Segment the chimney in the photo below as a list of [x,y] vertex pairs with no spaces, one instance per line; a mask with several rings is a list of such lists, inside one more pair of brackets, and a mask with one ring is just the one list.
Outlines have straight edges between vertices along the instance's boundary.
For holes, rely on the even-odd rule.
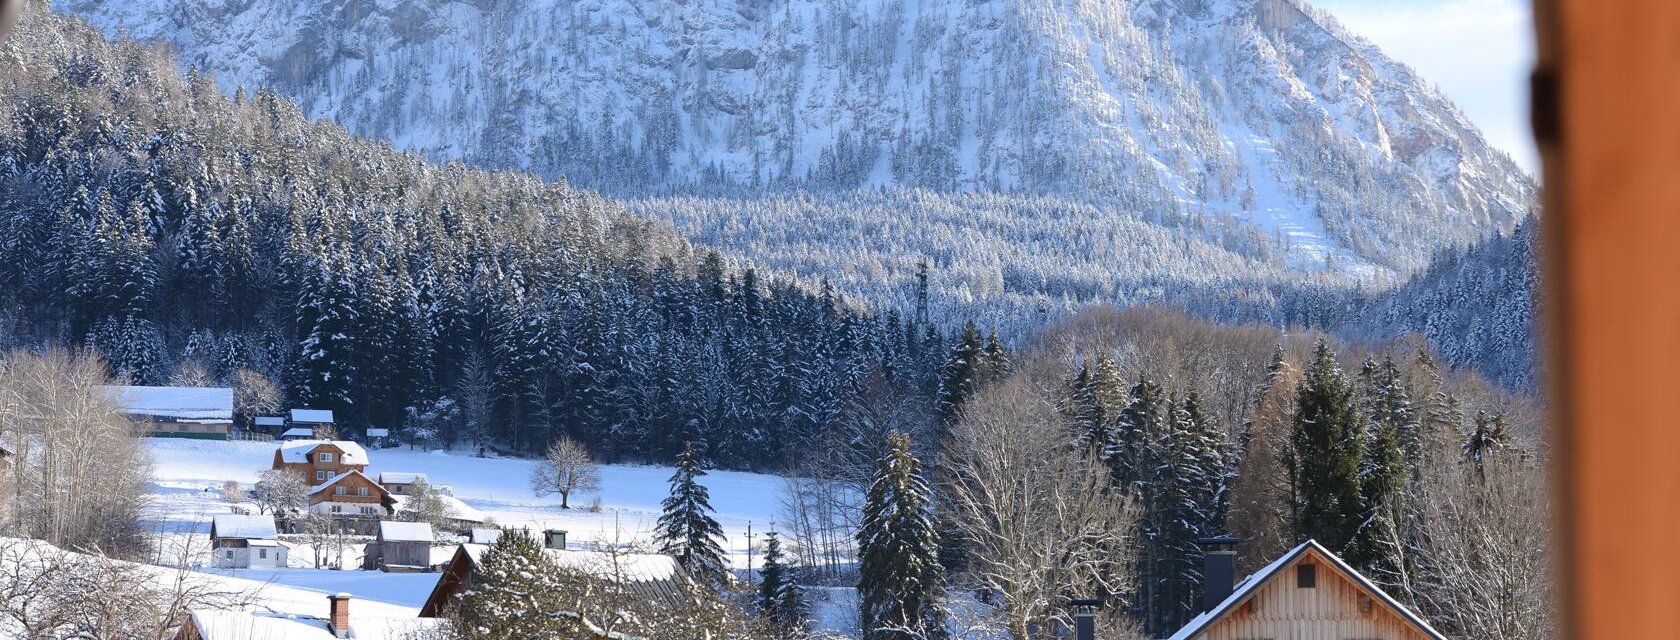
[[1240,540],[1228,535],[1197,539],[1204,550],[1204,561],[1203,578],[1204,586],[1203,611],[1210,610],[1216,607],[1231,595],[1235,581],[1234,568],[1235,551],[1234,546]]
[[348,593],[341,592],[334,595],[328,596],[330,604],[330,611],[328,624],[329,630],[336,638],[349,638],[351,633],[349,617],[349,602],[352,596]]
[[1069,603],[1075,608],[1074,617],[1074,640],[1095,640],[1096,609],[1102,606],[1103,601],[1100,597],[1095,599],[1074,599]]
[[566,543],[567,531],[556,529],[549,529],[545,531],[544,544],[545,548],[562,550],[566,550]]

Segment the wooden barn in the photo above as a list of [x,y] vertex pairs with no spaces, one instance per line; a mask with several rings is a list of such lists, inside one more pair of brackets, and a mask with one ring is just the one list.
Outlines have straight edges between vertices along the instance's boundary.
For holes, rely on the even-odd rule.
[[388,572],[405,572],[428,571],[431,566],[431,550],[436,540],[431,526],[427,523],[413,522],[381,521],[379,525],[375,543],[368,549],[367,559],[380,570]]
[[[1444,636],[1349,565],[1315,541],[1308,540],[1231,588],[1210,579],[1206,601],[1215,604],[1181,628],[1169,640],[1243,640],[1266,638],[1302,640],[1445,640]],[[1229,550],[1209,552],[1206,576],[1231,576]]]
[[228,439],[233,423],[233,389],[224,387],[136,386],[100,386],[99,390],[104,393],[133,424],[137,434],[148,436],[211,439]]
[[[661,554],[631,553],[614,556],[605,552],[566,549],[546,546],[544,552],[560,569],[591,576],[597,579],[617,581],[628,597],[672,610],[684,603],[686,578],[673,556]],[[459,544],[420,612],[422,618],[446,618],[460,595],[473,584],[479,561],[490,544]]]

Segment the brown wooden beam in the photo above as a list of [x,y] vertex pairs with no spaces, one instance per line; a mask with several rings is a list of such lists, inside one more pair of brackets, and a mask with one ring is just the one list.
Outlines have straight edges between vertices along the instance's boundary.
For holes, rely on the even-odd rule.
[[1680,2],[1619,0],[1534,0],[1540,59],[1535,78],[1535,128],[1544,161],[1548,363],[1559,498],[1560,582],[1566,637],[1576,639],[1680,638],[1680,634],[1680,494],[1680,263]]

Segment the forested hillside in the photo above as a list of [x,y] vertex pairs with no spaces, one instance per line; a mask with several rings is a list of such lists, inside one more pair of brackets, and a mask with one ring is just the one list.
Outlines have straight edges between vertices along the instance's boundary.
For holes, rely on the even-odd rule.
[[226,96],[204,75],[179,76],[167,51],[130,41],[109,42],[79,19],[47,12],[35,3],[0,52],[0,330],[5,346],[80,345],[99,349],[117,373],[138,384],[209,383],[282,386],[285,406],[331,407],[348,427],[403,426],[405,438],[427,441],[481,440],[532,452],[564,432],[615,458],[667,458],[690,440],[716,465],[780,466],[783,454],[837,414],[867,381],[885,381],[913,396],[931,392],[933,369],[945,352],[941,332],[926,324],[856,311],[827,289],[764,278],[713,253],[696,251],[664,228],[639,221],[600,197],[527,174],[433,164],[303,116],[291,102],[267,90]]

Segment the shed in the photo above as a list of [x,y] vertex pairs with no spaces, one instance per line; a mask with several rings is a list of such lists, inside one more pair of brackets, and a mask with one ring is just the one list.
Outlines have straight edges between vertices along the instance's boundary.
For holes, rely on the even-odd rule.
[[379,570],[390,572],[428,571],[431,565],[431,547],[436,542],[432,528],[428,523],[412,522],[381,521],[376,540],[377,549],[368,555],[375,557]]
[[231,430],[233,414],[233,389],[224,387],[147,386],[101,386],[97,389],[105,394],[133,423],[137,432],[143,435],[199,438],[208,439],[226,439]]
[[315,409],[300,408],[290,410],[290,419],[293,424],[319,425],[326,424],[334,424],[334,416],[332,410],[322,409]]
[[287,548],[277,541],[275,522],[272,516],[224,514],[213,517],[210,533],[214,566],[222,568],[274,568],[287,566]]
[[378,482],[393,494],[406,495],[411,493],[412,487],[416,482],[427,480],[426,473],[388,471],[379,473]]
[[310,440],[315,437],[315,433],[313,429],[304,427],[295,427],[284,430],[280,435],[281,440],[287,442],[295,441]]

